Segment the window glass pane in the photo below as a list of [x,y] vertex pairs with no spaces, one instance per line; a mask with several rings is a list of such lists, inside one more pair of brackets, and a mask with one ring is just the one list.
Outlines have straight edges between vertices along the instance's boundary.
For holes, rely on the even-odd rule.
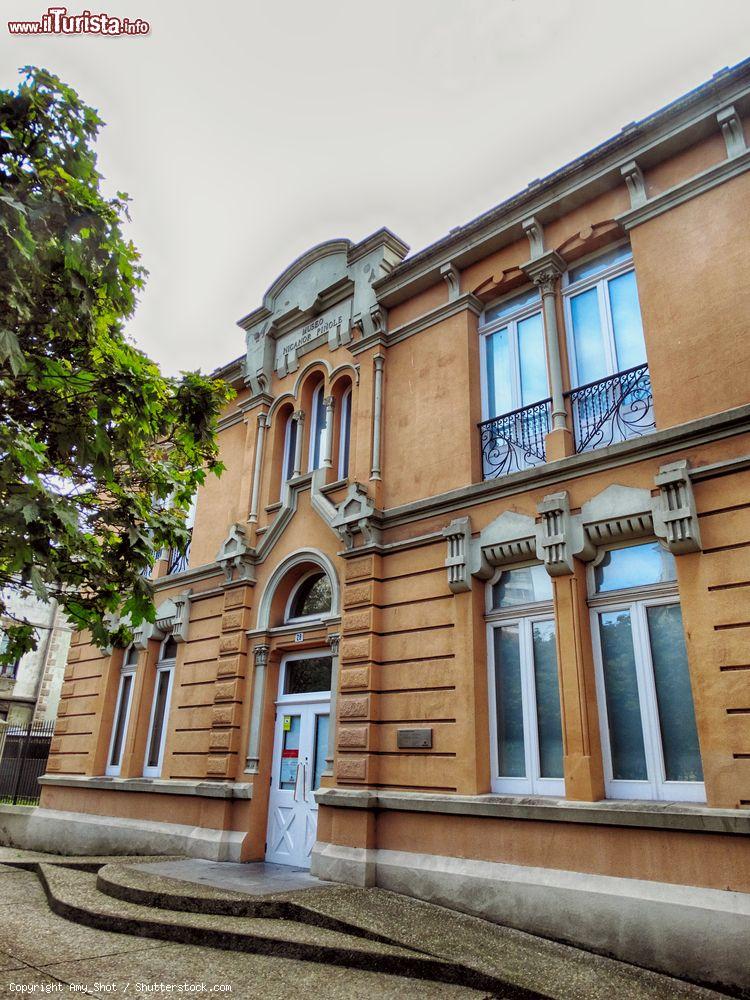
[[322,775],[325,768],[326,756],[328,745],[329,723],[329,715],[316,715],[315,720],[315,736],[312,791],[319,789]]
[[279,775],[279,788],[289,790],[294,789],[299,756],[301,717],[297,715],[284,715],[283,734]]
[[297,426],[297,422],[290,417],[287,427],[286,442],[287,449],[285,458],[284,477],[285,481],[293,477],[294,465],[296,446]]
[[343,398],[343,402],[341,418],[340,459],[339,468],[339,474],[342,479],[348,476],[351,426],[351,401],[352,397],[351,392],[347,392]]
[[602,272],[608,268],[629,259],[631,255],[631,249],[629,245],[624,245],[594,259],[570,269],[568,273],[569,284]]
[[520,295],[514,297],[486,310],[484,317],[484,324],[490,323],[505,316],[509,316],[535,303],[540,301],[540,292],[536,289],[530,289]]
[[608,282],[618,370],[622,371],[646,363],[646,352],[638,296],[635,272],[630,271],[613,279]]
[[119,766],[125,730],[125,726],[133,680],[133,675],[129,673],[123,675],[121,685],[120,696],[117,708],[110,761],[110,766]]
[[534,664],[534,673],[539,750],[540,778],[563,778],[563,756],[561,714],[555,641],[555,627],[553,621],[533,622],[532,629],[532,637]]
[[312,575],[302,582],[294,597],[290,610],[290,618],[294,619],[309,616],[319,616],[331,611],[332,595],[330,581],[325,573]]
[[288,660],[286,663],[284,685],[284,694],[299,694],[330,691],[331,684],[332,661],[330,656],[324,657],[312,657],[295,660]]
[[177,651],[177,645],[175,640],[171,635],[163,645],[161,652],[161,660],[176,659]]
[[674,556],[657,542],[652,542],[608,551],[599,565],[594,568],[595,586],[597,593],[667,582],[676,581],[676,569]]
[[496,723],[498,753],[497,774],[501,777],[522,777],[526,776],[522,701],[519,632],[518,625],[500,627],[494,630]]
[[677,604],[646,608],[659,716],[666,781],[703,781],[703,775],[688,667],[681,610]]
[[525,406],[548,397],[548,387],[542,315],[541,311],[517,323],[518,346],[521,384],[521,405]]
[[505,327],[486,338],[486,356],[488,403],[488,417],[494,417],[510,411],[515,408],[513,400],[512,383],[513,375],[511,362],[509,338],[509,329]]
[[170,670],[163,670],[158,672],[157,679],[157,686],[155,698],[155,705],[147,763],[148,767],[158,767],[163,737],[163,733],[167,703],[167,694],[170,676]]
[[322,388],[315,392],[314,403],[315,407],[314,424],[314,434],[312,464],[311,468],[315,469],[319,468],[321,463],[322,445],[323,437],[326,427],[326,410]]
[[138,653],[135,647],[131,645],[126,651],[124,656],[123,665],[126,666],[134,666],[137,661],[137,657]]
[[647,772],[632,633],[631,615],[628,610],[600,613],[599,621],[612,767],[613,779],[647,780]]
[[571,297],[570,304],[578,384],[582,385],[602,378],[609,374],[605,357],[599,310],[599,296],[598,287],[594,287],[578,295]]
[[552,580],[543,565],[539,564],[526,567],[504,571],[499,579],[492,587],[493,608],[501,608],[553,600]]

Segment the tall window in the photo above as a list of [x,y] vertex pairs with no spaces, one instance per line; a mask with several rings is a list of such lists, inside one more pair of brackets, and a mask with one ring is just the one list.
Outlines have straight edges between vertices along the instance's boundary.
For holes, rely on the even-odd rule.
[[540,293],[535,289],[513,298],[485,311],[482,324],[484,368],[486,390],[484,399],[485,419],[490,419],[539,401],[548,396],[548,387]]
[[488,589],[488,636],[490,727],[492,790],[496,792],[564,795],[562,732],[551,580],[543,566],[538,564],[504,571]]
[[298,430],[298,423],[294,418],[294,414],[291,412],[286,422],[283,459],[282,492],[284,484],[294,475],[296,448],[296,442]]
[[343,394],[341,398],[340,428],[339,435],[339,460],[338,475],[339,479],[347,478],[349,473],[349,465],[351,425],[352,389],[351,385]]
[[312,421],[310,441],[309,470],[311,471],[321,467],[326,429],[326,422],[327,414],[324,399],[324,386],[322,382],[314,391],[312,399]]
[[130,714],[137,662],[137,649],[131,645],[124,654],[120,677],[108,757],[106,769],[106,774],[115,776],[120,774],[123,752]]
[[162,643],[157,667],[156,676],[143,773],[144,777],[159,777],[161,773],[168,717],[168,713],[177,648],[174,638],[170,636]]
[[609,550],[590,571],[590,598],[607,794],[611,797],[699,801],[705,801],[701,760],[679,600],[677,595],[674,557],[656,542]]
[[[21,658],[17,658],[10,663],[0,665],[0,677],[4,677],[12,680],[16,679]],[[0,627],[0,654],[6,651],[8,644],[8,640],[6,632]]]
[[197,505],[197,490],[191,500],[190,505],[187,511],[185,521],[185,526],[189,533],[189,537],[183,547],[170,549],[168,553],[168,564],[167,571],[170,575],[187,570],[189,566],[191,542],[195,520]]
[[646,353],[636,280],[630,247],[622,246],[606,254],[572,268],[566,274],[564,289],[572,385],[580,386],[646,363]]

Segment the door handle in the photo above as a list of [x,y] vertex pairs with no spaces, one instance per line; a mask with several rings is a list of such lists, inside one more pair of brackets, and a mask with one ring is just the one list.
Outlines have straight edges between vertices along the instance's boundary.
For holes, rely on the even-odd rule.
[[295,775],[295,785],[293,798],[295,802],[301,801],[298,797],[300,777],[302,777],[302,801],[306,801],[305,783],[306,764],[303,762],[298,763]]

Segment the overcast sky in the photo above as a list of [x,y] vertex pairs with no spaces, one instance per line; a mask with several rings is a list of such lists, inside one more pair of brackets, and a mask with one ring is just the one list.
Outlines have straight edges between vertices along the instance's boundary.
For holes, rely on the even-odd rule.
[[[750,0],[247,0],[80,0],[60,0],[72,14],[87,10],[149,20],[150,35],[137,37],[61,36],[37,38],[10,35],[0,21],[0,86],[16,86],[17,68],[26,63],[45,65],[73,86],[107,121],[97,146],[107,190],[125,189],[133,198],[131,234],[151,275],[129,333],[170,374],[186,368],[212,369],[244,352],[244,341],[235,321],[260,303],[263,292],[285,266],[312,245],[332,237],[361,238],[385,224],[416,251],[604,139],[750,54]],[[47,0],[3,0],[3,19],[36,19],[50,5]]]

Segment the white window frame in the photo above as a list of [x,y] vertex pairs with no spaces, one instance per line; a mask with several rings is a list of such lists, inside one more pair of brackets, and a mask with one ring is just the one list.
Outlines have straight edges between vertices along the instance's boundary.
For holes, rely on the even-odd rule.
[[[352,398],[352,387],[350,385],[341,396],[341,409],[339,435],[338,468],[338,478],[343,479],[348,478],[350,461],[351,445],[351,420]],[[347,428],[349,433],[349,454],[347,457],[346,467],[344,467],[344,448],[347,432]]]
[[294,585],[291,590],[285,606],[284,617],[284,624],[296,624],[310,622],[319,622],[331,617],[332,609],[321,615],[309,615],[297,617],[291,617],[291,609],[297,594],[303,585],[310,577],[321,575],[327,579],[331,588],[332,602],[333,605],[333,585],[327,573],[322,567],[318,567],[304,574]]
[[[603,351],[607,371],[601,378],[607,378],[619,373],[609,292],[609,280],[635,270],[631,248],[628,255],[625,259],[587,277],[571,283],[568,270],[563,274],[562,287],[567,346],[572,389],[584,384],[579,381],[571,307],[571,298],[598,285],[598,302],[601,328],[603,340]],[[575,262],[574,267],[578,267],[629,245],[625,243],[620,243]]]
[[323,413],[326,413],[323,401],[324,383],[321,383],[314,389],[311,400],[311,429],[308,452],[308,471],[311,472],[322,465],[314,466],[314,457],[316,438],[320,433],[319,450],[319,462],[322,463],[325,446],[325,436],[328,431],[327,426],[319,427],[319,401],[323,408]]
[[324,658],[333,659],[329,648],[307,650],[296,652],[291,652],[284,654],[281,660],[279,674],[279,684],[277,698],[277,705],[307,703],[318,703],[322,702],[329,703],[331,699],[331,690],[301,694],[284,694],[287,665],[290,661],[295,661],[307,659]]
[[[604,772],[606,798],[695,802],[706,802],[705,782],[667,781],[665,773],[652,654],[647,619],[647,608],[680,604],[676,581],[595,594],[594,564],[590,564],[588,571],[590,619]],[[640,713],[648,778],[644,780],[614,779],[613,775],[599,617],[601,612],[629,610],[633,644]],[[605,551],[626,546],[608,547]]]
[[[294,415],[293,411],[288,417],[285,424],[284,443],[282,459],[281,482],[280,491],[282,497],[286,483],[293,477],[295,454],[290,454],[291,440],[292,440],[291,429]],[[290,466],[292,470],[292,474],[287,477],[287,470]],[[296,431],[299,433],[299,426]],[[296,440],[295,442],[295,452],[296,450]]]
[[[127,737],[135,686],[135,676],[137,668],[137,655],[134,663],[130,664],[126,663],[130,649],[126,649],[123,656],[123,665],[120,672],[120,677],[115,705],[115,714],[113,718],[105,771],[106,776],[120,776],[121,770],[123,753]],[[111,762],[123,689],[127,676],[131,678],[128,700],[125,710],[122,730],[123,736],[120,751],[120,757],[116,765]]]
[[[152,703],[149,719],[148,733],[144,758],[143,776],[157,778],[161,776],[170,711],[170,707],[176,660],[176,658],[162,659],[162,653],[167,642],[168,638],[163,641],[160,650],[160,658],[157,664]],[[154,736],[153,727],[159,689],[160,675],[167,671],[169,675],[165,703],[165,709],[160,736],[160,746],[158,762],[154,767],[147,765]]]
[[[504,301],[509,300],[524,294],[523,290],[516,291],[486,307],[479,324],[480,348],[480,374],[482,405],[482,421],[505,415],[523,407],[521,399],[520,364],[518,348],[518,323],[538,313],[542,316],[542,326],[544,321],[541,295],[534,301],[490,322],[485,322],[485,317],[488,311],[502,305]],[[509,343],[512,369],[511,396],[513,400],[513,406],[503,413],[489,414],[489,374],[487,368],[487,338],[505,327],[509,328]],[[546,341],[544,345],[546,365]],[[547,374],[549,395],[549,374]]]
[[[532,632],[534,623],[554,621],[554,601],[544,601],[498,609],[492,608],[492,589],[504,571],[523,568],[531,563],[502,567],[486,585],[486,633],[488,668],[487,678],[489,715],[491,788],[493,793],[518,795],[527,794],[565,797],[565,779],[544,778],[540,776],[540,765]],[[524,734],[525,767],[526,775],[522,777],[497,776],[498,749],[497,712],[495,685],[495,655],[494,632],[500,626],[519,625],[519,650],[521,665],[522,714]]]

